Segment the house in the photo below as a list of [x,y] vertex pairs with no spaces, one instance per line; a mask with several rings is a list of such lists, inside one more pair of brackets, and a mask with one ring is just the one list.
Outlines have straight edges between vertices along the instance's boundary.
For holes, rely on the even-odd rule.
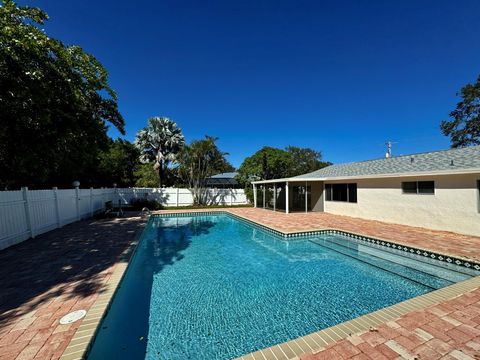
[[408,225],[480,236],[480,146],[469,147],[401,156],[329,166],[313,172],[289,178],[258,181],[253,182],[255,206],[285,212],[306,212],[315,211]]
[[235,189],[242,188],[235,178],[239,174],[236,172],[227,172],[212,176],[206,179],[206,187],[211,188],[216,188]]

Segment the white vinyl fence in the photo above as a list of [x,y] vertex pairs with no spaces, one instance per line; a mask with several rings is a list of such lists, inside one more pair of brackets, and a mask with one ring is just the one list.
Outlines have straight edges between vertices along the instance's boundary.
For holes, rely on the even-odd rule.
[[[193,197],[192,193],[189,189],[181,188],[117,188],[118,196],[118,200],[121,200],[122,204],[127,204],[136,199],[144,199],[153,200],[158,202],[165,206],[187,206],[193,204]],[[238,205],[247,204],[247,199],[243,189],[205,189],[204,191],[205,203],[209,205]]]
[[[73,222],[93,216],[96,212],[104,210],[106,201],[112,201],[115,207],[119,202],[123,205],[128,205],[133,199],[143,199],[154,200],[165,206],[184,206],[193,204],[193,197],[189,189],[173,188],[126,188],[104,189],[74,189],[30,190],[23,188],[19,191],[0,191],[0,250],[38,235]],[[243,189],[206,189],[207,204],[224,205],[236,205],[247,204],[247,200]]]

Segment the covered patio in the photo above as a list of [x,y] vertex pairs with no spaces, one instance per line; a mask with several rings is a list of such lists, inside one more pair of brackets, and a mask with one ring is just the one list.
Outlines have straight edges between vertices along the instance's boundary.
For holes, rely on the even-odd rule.
[[295,181],[284,179],[276,179],[274,180],[253,181],[254,207],[287,213],[296,212],[324,212],[323,196],[324,181],[311,181],[299,180]]

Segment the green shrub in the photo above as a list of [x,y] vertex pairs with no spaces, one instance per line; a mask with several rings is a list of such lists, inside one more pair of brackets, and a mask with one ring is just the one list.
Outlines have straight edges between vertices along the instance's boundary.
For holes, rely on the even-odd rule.
[[150,210],[161,210],[163,207],[160,203],[154,200],[146,199],[133,199],[129,202],[134,211],[135,210],[141,210],[145,207],[149,209]]

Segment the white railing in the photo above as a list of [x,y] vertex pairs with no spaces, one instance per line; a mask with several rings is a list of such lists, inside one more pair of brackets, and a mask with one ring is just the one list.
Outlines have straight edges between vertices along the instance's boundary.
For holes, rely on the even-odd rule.
[[[112,201],[115,207],[119,202],[123,205],[128,205],[133,199],[145,199],[157,201],[164,206],[187,206],[193,204],[193,197],[190,189],[174,188],[153,188],[77,189],[28,190],[28,188],[23,188],[19,191],[0,191],[0,250],[38,235],[73,222],[93,216],[96,212],[104,210],[106,201]],[[206,189],[205,194],[207,204],[216,205],[236,205],[247,204],[247,200],[243,189]]]

